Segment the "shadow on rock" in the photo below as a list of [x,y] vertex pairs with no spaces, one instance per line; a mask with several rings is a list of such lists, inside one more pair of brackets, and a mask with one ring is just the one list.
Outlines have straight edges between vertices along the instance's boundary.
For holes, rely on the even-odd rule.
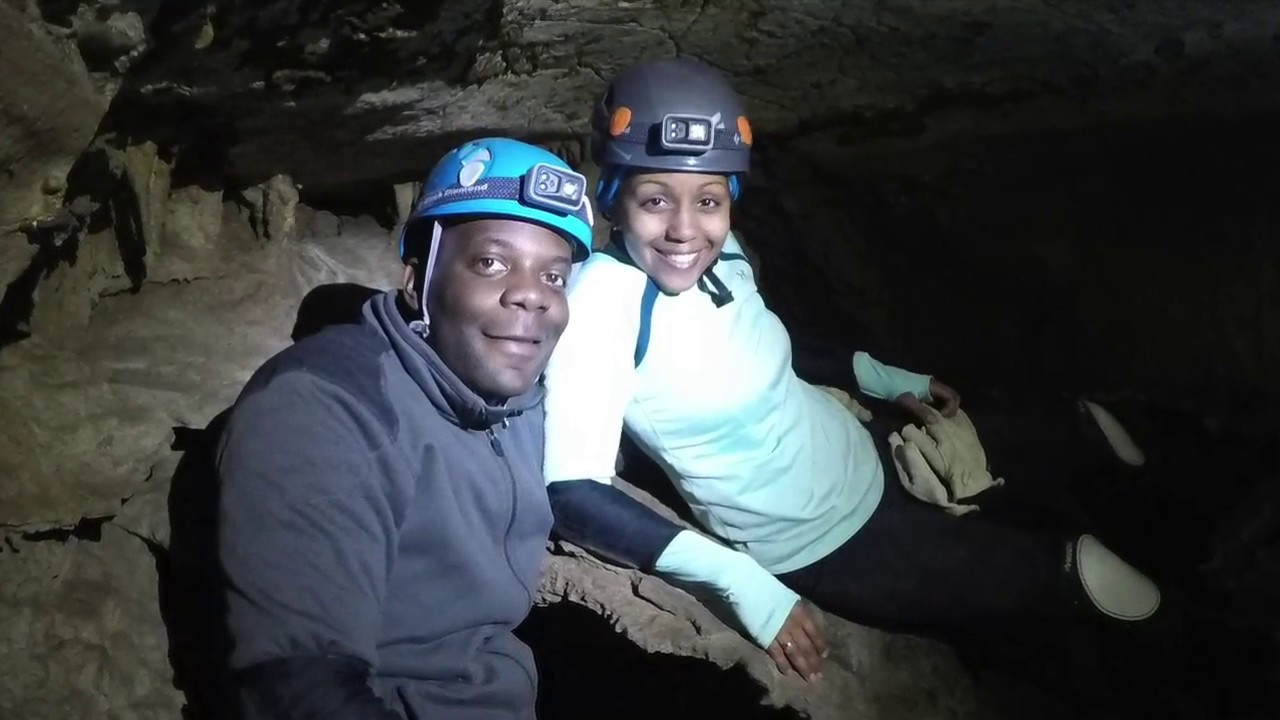
[[170,524],[170,548],[160,576],[160,599],[161,613],[168,631],[175,686],[186,694],[183,720],[238,720],[241,716],[231,690],[229,663],[231,639],[227,628],[223,576],[217,554],[217,533],[218,481],[215,463],[217,441],[229,415],[228,409],[220,413],[204,428],[175,427],[173,449],[183,454],[172,479],[168,501]]
[[588,609],[566,601],[535,608],[515,633],[534,650],[539,674],[538,717],[550,720],[574,720],[578,718],[717,718],[795,720],[805,717],[794,710],[762,705],[764,690],[743,668],[721,669],[708,661],[695,658],[647,652],[617,632],[607,619]]
[[353,283],[332,283],[315,287],[306,294],[300,304],[295,323],[291,333],[291,339],[296,342],[317,333],[326,327],[338,324],[354,324],[359,322],[363,306],[370,298],[381,293],[381,290]]

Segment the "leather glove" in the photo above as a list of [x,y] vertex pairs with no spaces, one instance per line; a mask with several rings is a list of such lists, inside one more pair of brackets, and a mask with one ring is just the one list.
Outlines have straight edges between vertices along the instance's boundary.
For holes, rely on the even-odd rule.
[[950,514],[960,516],[979,509],[977,505],[962,505],[951,501],[947,489],[932,469],[915,442],[905,440],[895,431],[889,438],[896,471],[900,481],[910,494],[924,502],[940,506]]
[[902,430],[903,440],[914,444],[919,450],[935,473],[948,486],[950,498],[960,500],[974,496],[994,486],[1002,485],[1004,481],[993,477],[989,471],[985,452],[978,437],[976,429],[965,412],[959,409],[952,418],[945,418],[935,410],[928,408],[936,420],[922,429],[916,426],[908,426]]

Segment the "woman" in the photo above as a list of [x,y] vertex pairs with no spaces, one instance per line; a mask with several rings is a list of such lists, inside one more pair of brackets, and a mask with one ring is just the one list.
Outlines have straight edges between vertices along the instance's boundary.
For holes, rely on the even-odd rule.
[[[753,134],[739,98],[717,70],[684,57],[641,63],[621,72],[593,112],[593,155],[602,168],[596,206],[613,224],[610,244],[576,271],[570,289],[571,321],[548,367],[545,472],[559,535],[616,562],[712,588],[732,606],[744,628],[781,669],[814,678],[826,653],[822,634],[800,596],[849,619],[884,626],[962,628],[988,619],[1072,614],[1082,607],[1135,622],[1155,614],[1160,596],[1153,584],[1090,536],[1057,537],[950,515],[909,497],[897,479],[886,426],[861,424],[836,398],[798,377],[787,331],[757,293],[751,268],[730,228],[730,211],[748,167]],[[610,485],[623,429],[664,469],[703,527],[718,540],[676,526]],[[961,398],[937,379],[880,363],[864,352],[840,360],[862,392],[927,416],[925,403],[938,404],[944,417],[954,415]]]

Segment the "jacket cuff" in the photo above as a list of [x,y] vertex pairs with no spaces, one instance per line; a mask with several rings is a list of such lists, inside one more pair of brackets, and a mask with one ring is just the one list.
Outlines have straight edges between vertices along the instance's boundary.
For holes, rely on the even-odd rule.
[[854,374],[860,390],[874,398],[891,401],[904,393],[910,393],[918,400],[926,402],[932,399],[929,390],[931,376],[912,372],[881,363],[862,351],[854,352],[852,363]]

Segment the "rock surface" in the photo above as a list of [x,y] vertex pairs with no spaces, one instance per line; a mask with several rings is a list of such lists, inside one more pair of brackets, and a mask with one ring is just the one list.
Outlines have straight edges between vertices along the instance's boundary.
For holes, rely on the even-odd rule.
[[[538,602],[544,604],[568,601],[587,607],[610,621],[623,635],[650,653],[701,658],[725,669],[741,668],[764,687],[763,704],[794,709],[814,720],[849,718],[975,718],[992,716],[991,708],[979,702],[972,680],[952,653],[939,643],[906,635],[894,635],[851,623],[831,615],[818,613],[832,648],[820,682],[808,683],[795,676],[781,676],[770,658],[735,628],[728,611],[714,612],[685,591],[655,577],[607,564],[573,546],[559,542],[545,569]],[[677,517],[651,496],[616,478],[618,485],[677,522]]]
[[[1223,392],[1184,403],[1234,407],[1257,389],[1280,397],[1280,382],[1269,370],[1280,357],[1274,314],[1275,257],[1260,243],[1234,245],[1225,253],[1170,252],[1171,270],[1137,282],[1169,234],[1193,236],[1187,218],[1159,217],[1166,207],[1194,208],[1202,187],[1178,197],[1176,185],[1136,210],[1115,202],[1160,177],[1267,174],[1267,152],[1255,157],[1248,143],[1214,149],[1222,163],[1200,155],[1178,164],[1185,143],[1162,128],[1162,118],[1229,119],[1256,113],[1270,126],[1280,110],[1280,56],[1274,50],[1280,9],[1266,0],[1226,3],[1053,0],[975,0],[964,3],[681,0],[459,3],[358,2],[174,3],[100,1],[83,3],[15,2],[0,6],[0,21],[15,39],[4,50],[6,103],[0,119],[0,203],[0,280],[17,283],[0,308],[0,333],[18,338],[38,328],[25,299],[51,269],[51,260],[9,230],[56,212],[62,200],[88,194],[113,208],[103,222],[140,227],[136,239],[117,231],[129,282],[199,276],[209,240],[160,228],[160,203],[215,212],[217,193],[255,212],[259,239],[272,219],[270,182],[286,177],[300,198],[382,192],[388,216],[400,211],[394,187],[419,180],[432,158],[463,136],[503,132],[549,142],[580,164],[587,109],[616,69],[638,57],[693,53],[724,69],[747,100],[761,141],[743,228],[770,262],[774,305],[803,318],[813,304],[834,296],[836,322],[890,338],[886,349],[923,370],[1001,376],[1025,368],[1024,383],[1042,377],[1177,398],[1206,383]],[[967,314],[939,324],[921,294],[888,279],[909,270],[926,286],[951,282],[957,264],[965,268]],[[1039,159],[1080,181],[1042,190],[1026,157],[1100,134],[1103,140]],[[67,173],[95,132],[114,158],[107,173]],[[1123,161],[1138,168],[1169,154],[1168,168],[1115,180],[1116,151],[1146,145]],[[1238,284],[1242,291],[1183,299],[1202,282]],[[902,341],[895,329],[929,323],[948,331]],[[1033,335],[1036,357],[1011,369],[1008,355]],[[1229,136],[1246,130],[1222,124],[1178,131]],[[967,343],[988,324],[1003,331],[990,344]],[[1123,227],[1106,219],[1124,211],[1144,221]],[[1035,303],[1009,303],[1010,292],[1047,296]],[[1266,228],[1230,227],[1228,241]],[[1234,212],[1243,218],[1269,214],[1255,205]],[[1051,191],[1063,201],[1045,208]]]
[[27,221],[49,216],[62,204],[69,168],[90,142],[110,101],[91,81],[89,74],[74,47],[46,30],[44,24],[13,2],[0,3],[0,36],[5,39],[0,55],[0,237],[5,242],[14,242],[4,235]]
[[49,720],[71,717],[109,717],[124,720],[177,720],[183,699],[171,686],[166,630],[159,609],[156,561],[146,544],[119,527],[109,524],[93,528],[88,537],[29,539],[6,537],[0,556],[0,573],[6,579],[0,593],[0,659],[6,670],[0,686],[0,713],[7,717]]
[[[789,3],[647,0],[622,5],[598,1],[509,0],[496,4],[379,2],[234,4],[217,2],[172,21],[171,40],[131,76],[126,107],[143,113],[190,103],[209,111],[205,120],[236,139],[227,150],[230,172],[255,183],[277,172],[287,172],[306,186],[388,178],[415,179],[422,158],[459,133],[497,132],[546,137],[578,136],[586,130],[586,110],[603,89],[605,79],[635,57],[694,54],[726,70],[746,99],[762,135],[835,127],[866,137],[913,138],[928,131],[973,134],[1055,123],[1094,123],[1126,112],[1213,111],[1224,101],[1236,108],[1275,101],[1264,96],[1279,67],[1270,40],[1280,21],[1275,4],[1257,0],[1213,6],[1190,2],[1160,3],[999,0],[953,3],[808,1]],[[199,49],[188,38],[211,12],[214,41]]]
[[[393,245],[383,232],[379,238],[356,233],[313,242],[273,244],[261,250],[200,264],[201,273],[145,285],[142,292],[113,295],[101,301],[84,327],[13,345],[0,354],[0,414],[10,431],[0,436],[0,476],[8,479],[0,488],[0,526],[29,530],[74,525],[80,517],[109,516],[147,478],[151,467],[167,450],[173,425],[202,425],[232,401],[253,370],[271,354],[287,345],[300,301],[316,284],[348,282],[390,288],[398,275]],[[236,243],[224,237],[221,248],[234,248]],[[66,267],[69,274],[84,266]]]

